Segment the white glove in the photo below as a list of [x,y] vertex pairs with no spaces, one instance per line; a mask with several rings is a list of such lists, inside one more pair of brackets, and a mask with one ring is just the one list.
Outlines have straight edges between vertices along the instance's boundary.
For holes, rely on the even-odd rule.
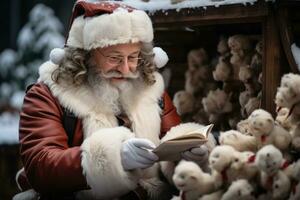
[[182,158],[188,161],[193,161],[197,163],[201,164],[205,162],[207,162],[209,153],[207,148],[206,145],[201,145],[201,146],[193,148],[189,150],[182,153]]
[[123,142],[121,150],[121,161],[124,169],[126,170],[130,170],[138,168],[145,168],[149,167],[155,163],[158,159],[158,156],[151,151],[155,148],[155,144],[151,142],[151,141],[147,139],[137,138],[132,138]]

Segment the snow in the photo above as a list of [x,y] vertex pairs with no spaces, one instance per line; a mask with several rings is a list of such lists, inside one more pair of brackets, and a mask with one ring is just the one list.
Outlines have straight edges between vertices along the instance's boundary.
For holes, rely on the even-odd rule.
[[0,115],[0,131],[1,129],[0,136],[0,145],[3,144],[15,144],[19,143],[18,129],[19,125],[19,115],[15,113],[11,113],[5,112]]
[[[179,11],[184,8],[196,8],[201,7],[205,9],[206,9],[207,6],[213,6],[218,7],[222,5],[239,4],[248,5],[252,5],[259,0],[185,0],[181,2],[172,4],[170,0],[150,0],[147,2],[145,2],[141,0],[122,0],[125,4],[142,10],[149,11],[150,14],[153,14],[155,11],[162,10],[177,9],[175,10]],[[84,1],[93,2],[98,2],[102,0],[86,0]],[[275,0],[264,0],[267,2],[275,2]],[[165,13],[166,15],[169,13]]]
[[18,109],[19,111],[21,108],[23,103],[24,95],[25,97],[25,92],[23,91],[17,91],[15,92],[14,92],[10,100],[10,103],[13,107]]
[[15,64],[18,57],[17,53],[14,50],[10,49],[5,49],[0,55],[0,67],[1,65],[0,72],[0,76],[1,74],[4,78],[8,73],[8,72]]
[[11,84],[4,82],[5,83],[1,83],[0,88],[0,94],[2,98],[6,98],[9,97],[9,96],[13,90],[13,88]]
[[296,63],[298,67],[299,72],[300,70],[300,48],[297,46],[296,45],[294,42],[291,46],[292,53]]
[[18,36],[17,41],[18,48],[23,49],[29,48],[32,44],[33,42],[34,44],[34,34],[30,26],[28,24],[24,26],[21,30]]

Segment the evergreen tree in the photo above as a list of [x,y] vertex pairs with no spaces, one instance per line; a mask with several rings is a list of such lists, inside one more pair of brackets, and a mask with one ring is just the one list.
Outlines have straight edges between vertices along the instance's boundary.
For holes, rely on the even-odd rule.
[[42,4],[37,4],[30,12],[28,21],[21,30],[17,39],[17,51],[10,49],[4,50],[0,55],[0,105],[7,104],[18,109],[21,106],[27,85],[36,82],[38,75],[38,68],[43,62],[49,59],[49,54],[52,49],[56,47],[62,47],[64,43],[64,38],[62,34],[63,30],[63,25],[54,14],[54,11],[50,8]]

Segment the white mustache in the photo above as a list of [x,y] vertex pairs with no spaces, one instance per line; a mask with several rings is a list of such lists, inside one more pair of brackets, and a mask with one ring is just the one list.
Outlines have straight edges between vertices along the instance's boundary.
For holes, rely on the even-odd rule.
[[138,71],[133,73],[134,72],[127,73],[129,74],[124,75],[117,71],[109,71],[111,72],[103,73],[103,72],[101,73],[102,77],[107,78],[105,79],[114,78],[122,78],[135,79],[139,77],[140,73]]

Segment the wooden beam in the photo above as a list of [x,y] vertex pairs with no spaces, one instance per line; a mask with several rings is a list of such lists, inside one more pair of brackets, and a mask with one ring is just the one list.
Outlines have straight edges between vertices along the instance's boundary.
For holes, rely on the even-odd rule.
[[267,3],[264,1],[260,1],[253,5],[248,5],[246,6],[237,4],[231,5],[227,5],[221,6],[217,8],[212,6],[207,7],[206,9],[202,8],[190,8],[182,9],[179,11],[174,10],[160,11],[156,11],[155,15],[151,16],[153,23],[155,27],[164,26],[168,24],[172,24],[174,26],[182,24],[195,25],[223,24],[226,23],[252,23],[260,21],[264,17],[268,15],[268,10],[266,9]]

